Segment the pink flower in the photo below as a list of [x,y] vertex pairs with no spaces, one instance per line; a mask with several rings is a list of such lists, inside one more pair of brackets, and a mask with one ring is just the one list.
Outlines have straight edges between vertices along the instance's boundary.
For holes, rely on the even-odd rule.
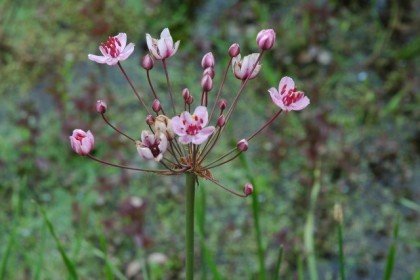
[[213,133],[215,129],[213,126],[205,127],[208,122],[208,113],[207,108],[203,106],[197,107],[192,115],[188,111],[182,112],[180,116],[176,116],[172,118],[172,126],[173,130],[179,137],[180,142],[184,144],[192,143],[195,144],[200,144],[207,140],[208,137]]
[[80,129],[75,129],[72,134],[73,135],[69,137],[72,149],[78,154],[81,155],[86,155],[90,153],[94,146],[94,138],[93,134],[89,131],[86,132]]
[[263,29],[265,30],[261,30],[257,35],[256,40],[257,44],[262,50],[266,50],[271,49],[274,44],[276,37],[276,35],[273,29]]
[[288,77],[283,77],[280,82],[278,91],[273,87],[268,90],[274,103],[286,112],[294,110],[296,111],[301,110],[308,106],[310,102],[309,98],[305,96],[303,92],[298,91],[292,78]]
[[148,48],[154,58],[158,60],[162,60],[168,58],[172,56],[177,52],[179,45],[180,42],[178,41],[174,44],[168,28],[166,28],[161,32],[160,39],[158,40],[153,38],[148,34],[146,34],[146,40]]
[[252,70],[259,56],[258,52],[253,54],[246,56],[241,61],[241,55],[239,54],[238,56],[234,57],[232,61],[233,71],[236,77],[237,78],[241,80],[246,80],[249,76],[249,79],[253,79],[259,72],[261,68],[261,66],[259,63],[255,68],[253,72]]
[[116,65],[120,61],[122,61],[128,58],[134,50],[134,44],[130,43],[126,47],[127,37],[126,33],[119,33],[118,35],[113,37],[111,35],[106,43],[101,43],[99,49],[103,56],[99,56],[90,54],[88,56],[89,59],[95,62],[103,64],[105,63],[109,65]]
[[157,134],[155,135],[151,134],[147,131],[142,131],[141,138],[141,142],[136,140],[136,145],[139,155],[143,158],[148,160],[153,159],[156,161],[160,161],[163,157],[164,152],[167,150],[167,146],[168,142],[166,136],[162,133]]

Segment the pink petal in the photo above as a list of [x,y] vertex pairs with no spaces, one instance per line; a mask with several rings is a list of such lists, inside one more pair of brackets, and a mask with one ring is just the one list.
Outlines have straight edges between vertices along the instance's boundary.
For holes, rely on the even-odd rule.
[[159,53],[162,59],[164,59],[170,56],[168,54],[167,56],[168,48],[164,40],[165,39],[160,39],[162,40],[159,40],[157,44],[158,46]]
[[89,54],[88,57],[88,59],[98,63],[104,64],[105,62],[106,64],[109,58],[104,56],[100,56]]
[[118,45],[118,49],[122,50],[126,47],[127,37],[126,33],[120,33],[116,36],[115,36],[120,42],[121,43],[121,47],[119,46]]
[[192,143],[195,144],[199,145],[200,144],[207,140],[210,135],[214,132],[215,128],[213,127],[208,127],[203,129],[197,134],[198,135],[193,136]]
[[283,87],[286,86],[284,92],[287,93],[290,89],[294,89],[295,88],[295,84],[292,78],[285,76],[280,80],[279,87],[279,92],[281,95]]
[[179,47],[180,43],[180,41],[177,41],[174,46],[172,52],[171,56],[175,55],[175,54],[177,51]]
[[160,35],[161,40],[163,38],[171,37],[170,33],[168,28],[164,28]]
[[113,66],[117,64],[119,60],[117,56],[116,58],[109,57],[107,61],[106,60],[106,64],[111,65],[109,66]]
[[279,93],[276,88],[273,87],[268,90],[271,96],[273,102],[279,107],[284,110],[285,106],[283,102]]
[[150,159],[154,159],[154,157],[150,149],[145,147],[142,147],[137,149],[139,154],[145,159],[150,160]]
[[119,57],[118,57],[120,61],[122,61],[128,58],[134,50],[134,46],[136,46],[132,43],[131,43],[129,44],[128,44],[126,48],[120,53]]
[[289,106],[291,109],[292,110],[298,111],[304,109],[306,107],[310,104],[310,101],[308,97],[305,96],[298,101],[294,103]]
[[184,135],[180,137],[179,136],[179,141],[183,144],[187,144],[191,142],[192,141],[192,137],[189,135]]
[[172,127],[173,130],[175,134],[177,134],[179,136],[184,136],[186,134],[185,130],[185,126],[182,121],[180,117],[178,116],[176,116],[171,119]]
[[208,112],[206,107],[204,106],[199,106],[195,109],[194,114],[196,116],[203,119],[202,127],[203,125],[203,127],[207,125],[208,121]]

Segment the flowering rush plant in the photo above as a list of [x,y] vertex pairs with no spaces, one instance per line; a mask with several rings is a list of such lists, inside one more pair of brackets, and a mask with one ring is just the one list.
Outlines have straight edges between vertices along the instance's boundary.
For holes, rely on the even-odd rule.
[[[278,87],[273,87],[267,90],[274,104],[280,108],[249,137],[238,140],[237,145],[220,156],[215,156],[211,153],[217,144],[230,120],[240,98],[249,80],[256,78],[263,67],[260,62],[264,53],[272,48],[276,39],[275,32],[271,29],[262,30],[257,34],[256,41],[259,52],[241,56],[240,47],[237,43],[232,44],[227,51],[230,59],[223,74],[221,82],[213,98],[208,98],[214,87],[213,83],[215,60],[211,52],[204,55],[201,61],[202,72],[201,85],[201,93],[190,93],[188,88],[173,91],[166,61],[177,53],[180,41],[174,42],[167,27],[161,32],[159,40],[146,33],[146,41],[149,52],[142,57],[141,66],[145,70],[153,101],[149,106],[142,96],[136,89],[121,63],[134,52],[134,43],[127,44],[127,35],[123,33],[109,37],[107,42],[100,45],[101,56],[89,54],[88,58],[95,62],[112,66],[117,65],[128,82],[145,113],[145,129],[140,133],[140,139],[130,136],[112,124],[106,116],[108,107],[106,101],[98,100],[96,104],[96,110],[110,127],[130,141],[144,161],[156,161],[160,167],[156,169],[126,166],[96,158],[90,153],[94,147],[94,136],[92,132],[75,129],[70,137],[71,148],[78,154],[109,166],[164,175],[186,175],[186,245],[187,249],[186,260],[186,279],[193,279],[193,267],[194,191],[199,178],[205,179],[238,196],[245,197],[253,193],[253,185],[245,182],[242,193],[229,189],[213,177],[211,170],[232,161],[248,149],[249,142],[276,119],[283,112],[303,110],[310,102],[303,92],[299,91],[291,77],[283,77],[280,81]],[[168,92],[158,92],[153,85],[151,75],[155,62],[161,62],[166,78]],[[231,68],[235,78],[242,81],[235,95],[223,94],[223,87]],[[163,99],[170,99],[170,104],[163,104]],[[169,98],[160,98],[167,94]]]

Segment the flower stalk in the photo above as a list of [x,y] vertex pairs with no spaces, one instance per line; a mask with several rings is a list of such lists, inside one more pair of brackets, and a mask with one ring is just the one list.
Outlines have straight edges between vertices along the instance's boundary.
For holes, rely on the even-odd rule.
[[195,186],[197,177],[194,173],[188,172],[186,175],[186,187],[185,191],[186,203],[186,233],[185,237],[186,243],[186,280],[193,280],[194,270],[194,210],[195,190]]

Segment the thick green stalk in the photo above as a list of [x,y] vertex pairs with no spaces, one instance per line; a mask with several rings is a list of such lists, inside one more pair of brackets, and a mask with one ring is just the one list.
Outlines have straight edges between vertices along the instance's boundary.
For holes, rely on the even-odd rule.
[[186,190],[185,188],[186,196],[186,280],[192,280],[194,277],[194,218],[194,203],[196,175],[193,173],[186,173]]

